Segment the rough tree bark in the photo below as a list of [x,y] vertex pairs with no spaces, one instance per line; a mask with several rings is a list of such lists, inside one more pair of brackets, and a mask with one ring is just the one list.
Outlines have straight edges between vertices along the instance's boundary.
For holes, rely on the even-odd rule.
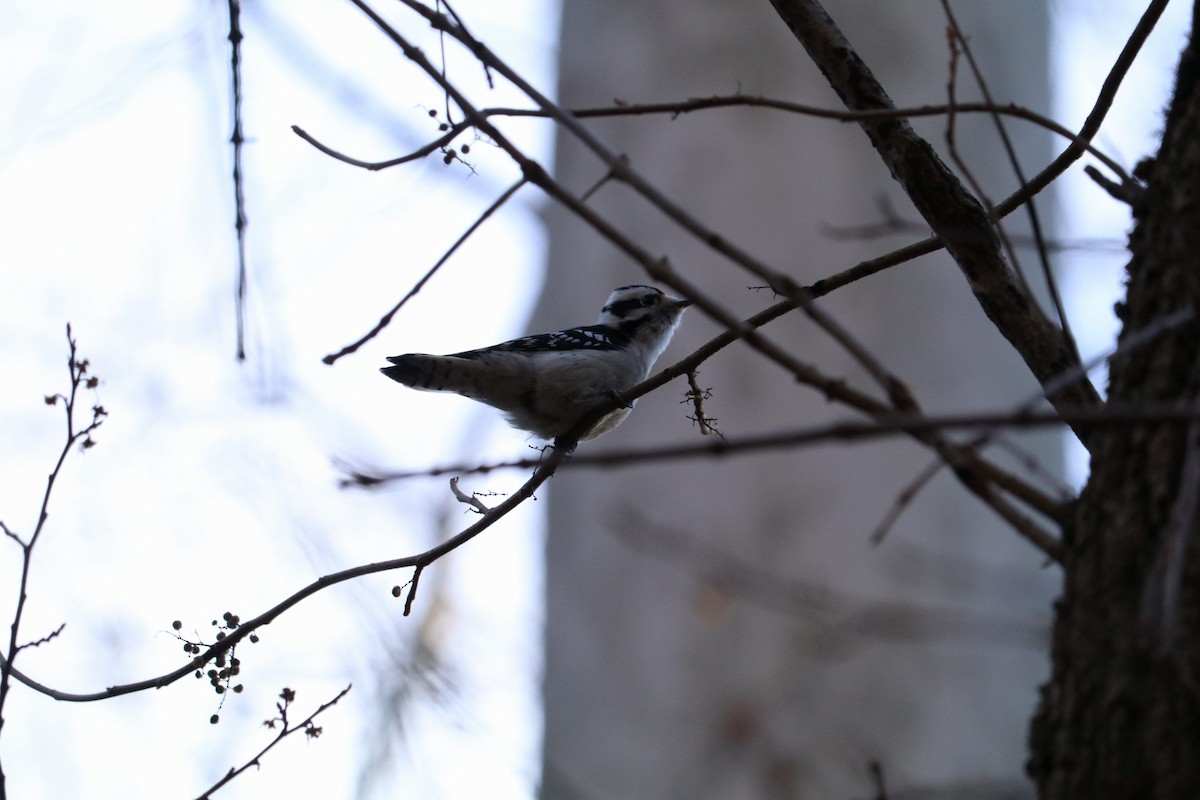
[[[1091,476],[1065,532],[1064,593],[1059,603],[1053,645],[1053,672],[1032,725],[1030,771],[1044,800],[1200,798],[1200,547],[1195,539],[1200,516],[1200,423],[1112,428],[1098,434],[1093,446]],[[1109,403],[1124,408],[1173,403],[1195,405],[1200,398],[1200,224],[1200,61],[1196,41],[1197,4],[1190,43],[1183,55],[1158,157],[1142,166],[1147,188],[1134,202],[1136,225],[1131,236],[1127,299],[1118,307],[1126,337],[1154,325],[1166,315],[1191,307],[1197,318],[1111,364]]]

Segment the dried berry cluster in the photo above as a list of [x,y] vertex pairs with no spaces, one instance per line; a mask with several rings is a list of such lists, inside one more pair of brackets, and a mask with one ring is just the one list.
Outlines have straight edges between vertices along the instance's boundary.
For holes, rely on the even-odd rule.
[[[442,147],[443,159],[443,163],[447,165],[451,164],[456,160],[463,160],[459,157],[459,153],[465,155],[470,153],[470,144],[463,143],[457,151],[453,148]],[[446,122],[441,122],[438,126],[438,130],[444,132],[448,131],[452,125]],[[428,112],[429,117],[434,118],[438,118],[438,112],[431,108]]]
[[[237,629],[240,624],[240,617],[228,611],[222,615],[222,620],[212,620],[211,625],[218,629],[213,644],[200,641],[190,641],[179,634],[184,624],[179,620],[172,621],[172,627],[176,637],[183,642],[185,653],[195,657],[196,665],[195,677],[199,679],[207,677],[216,694],[222,695],[222,703],[227,692],[240,693],[245,689],[243,684],[233,682],[241,674],[241,661],[236,656],[236,644],[227,651],[222,651],[205,662],[199,658],[200,654],[225,639],[229,632]],[[251,633],[247,638],[252,644],[259,641],[257,634]],[[214,713],[210,719],[211,724],[216,724],[220,717]],[[206,672],[203,668],[206,663],[212,664]]]

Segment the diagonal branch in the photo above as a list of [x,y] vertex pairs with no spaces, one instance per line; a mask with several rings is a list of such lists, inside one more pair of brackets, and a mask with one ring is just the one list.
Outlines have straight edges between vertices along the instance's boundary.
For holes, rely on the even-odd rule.
[[[985,314],[1016,349],[1040,383],[1045,383],[1078,366],[1078,360],[1063,334],[1020,289],[1017,279],[1005,260],[987,210],[971,195],[929,144],[902,119],[862,120],[859,124],[886,165],[960,267]],[[817,0],[771,0],[774,6],[847,107],[855,110],[894,109],[894,103]],[[1093,408],[1102,403],[1090,381],[1079,380],[1046,397],[1059,410]],[[1082,443],[1089,444],[1087,431],[1075,430]]]
[[291,689],[284,689],[281,695],[282,700],[277,705],[279,716],[263,724],[274,729],[278,723],[279,731],[275,737],[248,761],[239,767],[229,769],[227,773],[201,794],[196,800],[210,800],[212,795],[252,767],[260,768],[263,757],[272,749],[286,738],[300,731],[304,731],[307,737],[311,739],[320,735],[322,729],[314,724],[315,718],[336,704],[350,692],[351,686],[349,685],[330,700],[324,703],[300,723],[293,725],[287,720],[287,711],[294,694]]
[[[416,569],[416,576],[429,565],[477,536],[530,497],[547,480],[554,474],[568,451],[564,448],[553,448],[542,460],[533,474],[519,489],[492,508],[477,521],[449,539],[419,554],[357,566],[324,576],[310,583],[256,617],[246,621],[184,666],[163,675],[140,681],[109,687],[103,690],[87,693],[71,693],[58,690],[37,681],[3,661],[5,677],[10,676],[28,687],[55,700],[70,702],[91,702],[152,689],[162,688],[193,674],[197,667],[231,650],[251,633],[272,622],[285,612],[309,597],[333,585],[368,575],[408,568]],[[410,612],[416,586],[414,582],[405,605],[405,613]],[[580,433],[596,421],[592,419]]]
[[[405,54],[452,98],[464,117],[505,151],[521,169],[525,178],[562,204],[642,266],[649,275],[692,300],[697,307],[725,326],[730,337],[720,347],[739,339],[791,373],[797,380],[874,417],[891,413],[894,409],[849,387],[845,382],[829,378],[756,332],[758,326],[741,321],[673,269],[665,258],[656,258],[551,177],[544,168],[514,145],[413,45],[362,0],[352,0]],[[791,307],[802,307],[815,318],[823,316],[814,309],[812,295],[789,276],[770,269],[727,240],[704,227],[633,170],[625,159],[610,150],[576,119],[538,92],[488,49],[443,16],[412,0],[401,1],[427,18],[433,27],[458,38],[479,60],[515,84],[605,162],[613,176],[632,187],[681,226],[726,257],[767,280],[776,291],[787,296]],[[936,430],[917,433],[916,438],[937,451],[952,467],[962,484],[1018,529],[1032,525],[995,490],[996,469],[977,455],[946,440]],[[908,404],[901,384],[880,371],[893,402],[902,409]],[[1010,493],[1029,494],[1023,482],[1015,481],[1019,489],[1005,487]],[[648,381],[637,388],[644,392],[653,388]],[[570,450],[570,441],[560,441],[564,448]],[[597,416],[611,409],[597,408]]]
[[[324,356],[322,360],[326,365],[333,365],[337,360],[358,350],[365,344],[382,332],[406,303],[413,298],[482,224],[494,214],[526,183],[525,179],[521,179],[504,191],[468,228],[443,254],[437,261],[410,289],[368,332],[355,341],[335,352]],[[326,153],[333,152],[306,134],[302,134],[306,140]]]
[[[1048,256],[1040,218],[1035,200],[1031,197],[1025,208],[1044,280],[1067,345],[1079,361],[1080,355]],[[956,52],[959,47],[965,57],[981,93],[988,104],[995,104],[990,89],[976,60],[968,39],[959,26],[949,0],[941,0],[950,28],[949,36]],[[1019,184],[1026,185],[1028,181],[1004,121],[999,114],[991,114],[993,123],[1010,165]],[[1004,241],[1014,265],[1020,270],[1010,239],[1005,235]],[[986,199],[977,188],[976,192],[980,199]],[[1004,235],[1003,228],[997,224],[997,231]],[[960,161],[956,153],[955,160]]]

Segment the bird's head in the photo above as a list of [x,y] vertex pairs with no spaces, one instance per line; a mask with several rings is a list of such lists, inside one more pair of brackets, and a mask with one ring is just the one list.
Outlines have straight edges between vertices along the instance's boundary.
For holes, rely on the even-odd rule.
[[631,285],[617,288],[612,292],[600,313],[598,324],[622,327],[652,319],[658,322],[654,327],[674,327],[683,311],[692,302],[667,295],[655,287],[643,285]]

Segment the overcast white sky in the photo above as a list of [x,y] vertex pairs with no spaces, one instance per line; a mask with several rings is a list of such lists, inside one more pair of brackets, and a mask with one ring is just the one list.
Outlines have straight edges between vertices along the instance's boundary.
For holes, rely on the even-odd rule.
[[[486,416],[464,403],[426,402],[379,376],[384,356],[412,349],[455,350],[518,334],[534,294],[543,248],[533,211],[519,199],[479,235],[379,341],[330,368],[319,359],[365,332],[515,175],[488,146],[476,146],[477,174],[431,161],[378,174],[357,170],[323,156],[290,132],[295,123],[347,152],[380,159],[403,153],[438,134],[426,110],[441,103],[437,93],[348,2],[248,3],[243,16],[247,198],[251,281],[249,361],[234,364],[234,257],[226,3],[128,1],[111,4],[8,3],[0,36],[9,78],[0,87],[0,314],[3,445],[0,451],[0,519],[22,532],[32,529],[43,481],[61,443],[61,417],[41,396],[66,389],[66,321],[103,382],[98,398],[111,413],[91,451],[68,462],[36,560],[25,639],[68,625],[54,645],[21,654],[20,667],[57,688],[85,692],[166,672],[185,663],[181,645],[164,633],[175,618],[211,639],[210,620],[228,609],[250,618],[323,573],[418,551],[470,521],[441,480],[418,482],[387,493],[341,492],[331,458],[411,468],[522,452],[525,438],[501,425],[463,427]],[[263,746],[279,689],[295,688],[300,718],[353,681],[354,691],[320,721],[327,733],[316,743],[292,739],[220,796],[348,796],[372,741],[406,732],[376,797],[456,797],[485,780],[491,797],[527,797],[537,775],[541,521],[532,503],[423,579],[417,619],[403,619],[388,590],[408,575],[385,576],[324,592],[264,632],[262,644],[243,650],[245,693],[227,701],[217,727],[207,723],[219,700],[203,681],[88,707],[57,704],[20,689],[11,698],[1,745],[12,797],[191,797]],[[549,91],[552,87],[554,11],[547,1],[458,3],[475,30]],[[418,633],[447,660],[451,688],[434,704],[418,699],[398,725],[377,673],[393,675],[394,686],[421,686],[401,673]],[[0,546],[4,614],[15,595],[16,547]],[[545,158],[549,138],[526,125],[525,143]],[[415,20],[405,27],[431,53],[438,42]],[[504,491],[520,476],[496,476],[476,488]],[[490,102],[516,101],[498,89]]]
[[[329,160],[290,133],[292,123],[353,156],[384,159],[408,151],[437,133],[427,112],[441,97],[350,4],[333,2],[248,3],[243,16],[251,300],[249,362],[235,365],[227,25],[224,2],[123,0],[99,5],[7,1],[0,39],[7,75],[0,91],[0,519],[23,533],[32,530],[44,480],[61,444],[61,411],[44,406],[42,395],[66,390],[66,321],[103,382],[98,398],[110,412],[93,451],[71,457],[55,496],[45,540],[37,549],[24,640],[68,623],[61,638],[22,655],[18,666],[45,682],[68,691],[89,691],[170,671],[185,657],[167,631],[173,618],[209,636],[208,621],[227,609],[252,617],[319,574],[416,551],[470,521],[440,481],[416,481],[385,493],[340,492],[331,458],[407,468],[524,453],[525,438],[465,404],[403,391],[378,376],[383,356],[411,349],[450,352],[520,334],[536,287],[544,247],[529,194],[491,221],[379,340],[330,369],[319,358],[363,334],[516,174],[482,142],[474,149],[475,175],[438,159],[372,174]],[[265,631],[262,644],[243,650],[245,693],[226,702],[219,726],[208,725],[218,699],[202,681],[90,706],[57,704],[18,687],[9,700],[0,747],[12,797],[191,797],[262,746],[279,688],[295,688],[300,717],[353,681],[354,691],[323,717],[319,742],[287,741],[219,797],[348,796],[371,738],[406,732],[372,797],[474,797],[482,780],[489,798],[528,798],[537,780],[542,525],[534,502],[425,575],[416,619],[404,620],[388,589],[407,575],[369,579],[320,594]],[[1056,51],[1060,120],[1077,126],[1135,14],[1126,2],[1064,18]],[[460,0],[455,7],[480,36],[548,92],[552,89],[556,10],[550,0]],[[1100,144],[1130,165],[1152,149],[1164,96],[1153,90],[1176,62],[1187,5],[1179,1],[1132,75]],[[381,725],[393,713],[377,675],[398,675],[418,634],[447,660],[449,692],[411,705],[401,727]],[[1103,348],[1113,328],[1092,292],[1114,293],[1123,259],[1091,252],[1064,261],[1090,353]],[[1122,237],[1129,224],[1124,211],[1077,174],[1066,182],[1083,204],[1067,211],[1068,236]],[[19,561],[16,547],[0,544],[0,615],[10,613]],[[549,130],[532,123],[509,128],[548,164]],[[388,6],[428,53],[438,52],[436,38]],[[505,491],[521,476],[492,476],[470,488]],[[490,105],[518,102],[502,88],[488,95]],[[483,92],[481,70],[459,61],[458,78],[474,74]]]

